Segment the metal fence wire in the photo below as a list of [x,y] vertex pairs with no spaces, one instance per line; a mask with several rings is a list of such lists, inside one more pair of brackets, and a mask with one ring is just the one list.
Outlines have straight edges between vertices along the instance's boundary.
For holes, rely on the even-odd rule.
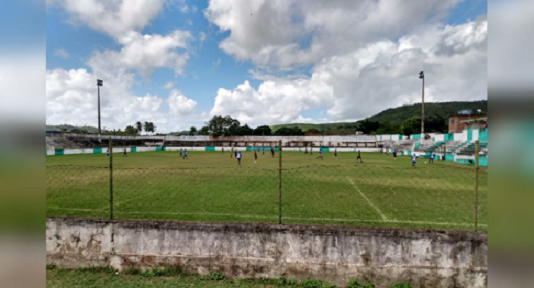
[[157,219],[191,221],[253,222],[328,224],[399,228],[459,229],[487,230],[487,173],[481,173],[477,167],[410,168],[397,168],[378,166],[309,166],[294,168],[282,168],[281,163],[278,169],[247,168],[243,167],[209,168],[115,168],[111,164],[107,167],[77,166],[48,166],[46,170],[47,215],[123,219]]

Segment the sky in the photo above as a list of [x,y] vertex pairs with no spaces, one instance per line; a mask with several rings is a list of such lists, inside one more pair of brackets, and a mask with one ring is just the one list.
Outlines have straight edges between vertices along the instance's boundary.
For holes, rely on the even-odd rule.
[[480,0],[406,0],[317,1],[265,0],[245,1],[213,0],[207,1],[164,0],[46,0],[46,124],[98,125],[97,79],[103,79],[103,85],[100,89],[102,126],[108,129],[122,129],[139,121],[154,121],[158,132],[164,133],[187,130],[192,126],[199,128],[215,115],[228,115],[252,127],[265,124],[337,122],[363,119],[386,109],[421,101],[421,81],[418,77],[420,70],[425,72],[425,102],[487,100],[487,2]]

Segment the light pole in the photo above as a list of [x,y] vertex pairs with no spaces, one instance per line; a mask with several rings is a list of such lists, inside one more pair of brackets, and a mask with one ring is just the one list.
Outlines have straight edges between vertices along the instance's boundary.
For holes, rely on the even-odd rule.
[[422,109],[421,126],[421,136],[423,140],[424,138],[424,83],[425,79],[424,77],[424,73],[422,70],[419,75],[419,78],[422,79]]
[[98,141],[101,142],[101,122],[100,105],[100,87],[103,86],[103,80],[101,80],[97,79],[98,95]]

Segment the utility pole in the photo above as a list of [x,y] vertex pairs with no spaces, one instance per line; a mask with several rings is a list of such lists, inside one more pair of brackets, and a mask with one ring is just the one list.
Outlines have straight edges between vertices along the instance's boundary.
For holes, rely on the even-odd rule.
[[419,78],[422,79],[422,109],[421,126],[421,136],[423,140],[424,138],[424,83],[425,79],[424,77],[424,73],[422,70],[419,75]]
[[101,122],[100,105],[100,87],[103,86],[103,80],[101,80],[97,79],[98,95],[98,141],[101,142]]

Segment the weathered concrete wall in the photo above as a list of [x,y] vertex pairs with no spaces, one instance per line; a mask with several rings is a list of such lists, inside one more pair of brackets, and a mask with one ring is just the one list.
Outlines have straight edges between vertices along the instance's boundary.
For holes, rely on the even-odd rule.
[[487,287],[487,234],[482,232],[384,229],[374,229],[334,226],[216,223],[156,221],[47,218],[46,231],[47,262],[63,267],[74,267],[94,265],[111,265],[119,270],[129,267],[145,268],[178,265],[187,271],[205,274],[217,270],[229,277],[283,277],[300,280],[309,277],[327,280],[341,286],[345,285],[349,279],[356,278],[373,282],[380,288],[400,282],[409,282],[414,287]]

